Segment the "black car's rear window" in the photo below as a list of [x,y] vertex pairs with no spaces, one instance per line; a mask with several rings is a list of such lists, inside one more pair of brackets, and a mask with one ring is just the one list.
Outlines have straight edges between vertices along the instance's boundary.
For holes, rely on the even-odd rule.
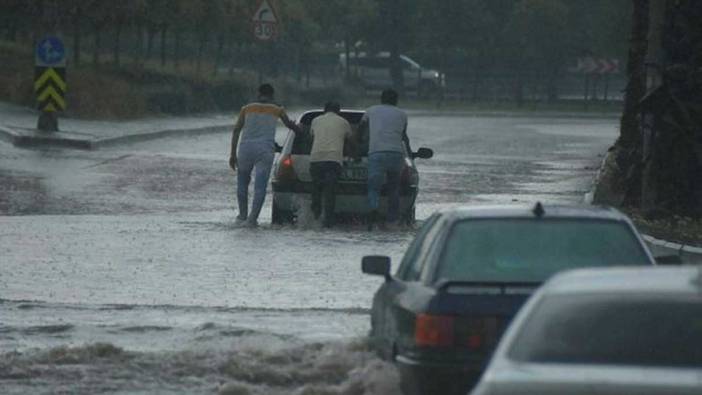
[[471,219],[455,223],[450,232],[438,268],[437,278],[458,281],[516,281],[541,282],[559,271],[569,268],[625,265],[649,265],[650,260],[629,226],[622,222],[596,219],[547,219],[498,218],[494,219]]
[[696,295],[691,297],[675,296],[656,297],[649,295],[590,295],[559,295],[547,296],[537,306],[516,338],[508,356],[515,361],[542,363],[607,364],[618,365],[702,368],[702,297]]

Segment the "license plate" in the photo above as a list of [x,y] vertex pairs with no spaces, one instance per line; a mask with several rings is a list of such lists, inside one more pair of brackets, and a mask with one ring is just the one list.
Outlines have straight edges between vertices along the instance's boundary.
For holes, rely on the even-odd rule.
[[361,167],[352,167],[350,168],[344,168],[342,178],[350,180],[367,180],[367,168]]

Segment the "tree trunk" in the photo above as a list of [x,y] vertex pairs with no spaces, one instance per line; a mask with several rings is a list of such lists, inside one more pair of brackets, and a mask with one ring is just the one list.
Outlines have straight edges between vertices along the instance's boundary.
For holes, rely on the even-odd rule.
[[555,67],[551,72],[550,78],[548,78],[547,87],[547,99],[549,103],[555,103],[558,99],[558,86],[559,70]]
[[81,27],[82,17],[82,11],[80,6],[78,6],[75,13],[73,20],[73,49],[74,61],[75,65],[79,65],[81,60],[81,47],[82,31]]
[[[651,0],[651,33],[649,37],[649,61],[657,64],[664,75],[660,81],[649,79],[652,88],[662,80],[661,86],[655,89],[656,96],[650,96],[643,105],[642,117],[653,120],[650,131],[644,138],[644,165],[641,192],[641,209],[648,216],[671,215],[702,216],[702,162],[700,158],[702,143],[702,83],[693,71],[702,69],[702,58],[699,54],[702,49],[702,28],[698,22],[702,12],[702,4],[697,0],[681,0],[677,1]],[[650,98],[663,98],[654,101]]]
[[230,77],[233,76],[235,67],[235,59],[237,59],[237,56],[240,56],[242,43],[240,42],[239,42],[235,45],[230,45],[229,69],[228,73]]
[[155,36],[157,32],[157,29],[153,27],[147,27],[147,43],[146,47],[145,60],[150,60],[151,58]]
[[197,55],[196,64],[196,73],[199,74],[201,69],[202,58],[204,53],[205,45],[206,47],[208,37],[207,34],[202,34],[199,42]]
[[345,37],[344,41],[345,61],[344,67],[345,69],[345,81],[349,82],[351,78],[350,67],[350,47],[349,38]]
[[134,59],[134,64],[138,66],[142,63],[143,50],[144,46],[144,35],[143,37],[144,30],[143,23],[137,22],[135,27],[136,29],[136,49]]
[[226,47],[227,43],[226,38],[224,34],[218,34],[217,39],[217,45],[213,70],[213,76],[217,77],[219,69],[219,65],[221,61],[222,53],[226,51]]
[[121,48],[120,44],[122,31],[122,21],[117,21],[115,27],[115,33],[113,51],[113,58],[115,66],[120,66],[121,60]]
[[648,42],[647,37],[649,26],[649,0],[633,0],[633,12],[630,42],[629,58],[627,65],[627,74],[629,82],[626,87],[624,101],[624,108],[620,123],[620,136],[616,144],[623,148],[634,149],[641,145],[640,125],[638,119],[637,105],[646,93],[646,75],[645,62]]
[[163,69],[166,65],[166,47],[167,29],[167,25],[164,24],[161,28],[160,49],[160,54],[161,66]]
[[517,74],[514,85],[514,100],[518,107],[522,107],[524,103],[524,78],[523,73],[517,71]]
[[173,63],[174,69],[179,70],[181,52],[182,34],[181,29],[176,29],[174,32],[174,44]]
[[94,29],[94,37],[93,62],[93,66],[97,68],[99,65],[100,60],[101,42],[101,29],[102,28],[95,24]]
[[15,21],[9,20],[11,21],[7,21],[6,34],[6,38],[8,41],[15,42],[17,39],[17,24]]
[[646,75],[645,62],[648,42],[647,38],[649,26],[649,0],[633,0],[632,24],[631,28],[629,56],[627,66],[627,74],[629,81],[625,89],[624,106],[623,112],[620,122],[620,136],[612,149],[607,156],[600,171],[593,197],[594,203],[618,206],[624,205],[635,206],[641,205],[642,166],[642,146],[643,142],[639,117],[639,103],[645,94],[646,90]]
[[304,55],[303,54],[303,45],[298,45],[297,48],[295,55],[295,65],[296,79],[298,83],[301,83],[302,79],[302,63]]

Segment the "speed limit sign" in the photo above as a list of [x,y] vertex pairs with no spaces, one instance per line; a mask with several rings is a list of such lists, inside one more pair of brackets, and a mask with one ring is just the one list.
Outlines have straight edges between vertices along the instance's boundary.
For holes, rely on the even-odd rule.
[[275,38],[277,35],[277,24],[264,22],[254,22],[254,35],[257,39],[265,41]]
[[278,30],[278,20],[275,12],[268,0],[262,0],[252,18],[253,26],[253,32],[255,37],[260,40],[265,41],[273,39],[277,36]]

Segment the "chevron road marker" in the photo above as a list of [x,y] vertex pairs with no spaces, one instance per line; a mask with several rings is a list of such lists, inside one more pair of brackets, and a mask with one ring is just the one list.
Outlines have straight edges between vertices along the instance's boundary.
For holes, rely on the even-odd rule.
[[49,80],[54,82],[62,91],[66,90],[67,86],[65,82],[62,77],[58,74],[54,68],[49,68],[35,81],[34,85],[35,91],[40,90],[42,86],[44,86]]
[[43,67],[37,66],[35,72],[36,78],[34,84],[35,91],[37,95],[38,109],[42,111],[53,112],[65,110],[66,106],[65,96],[65,92],[67,88],[67,84],[65,81],[65,68]]

